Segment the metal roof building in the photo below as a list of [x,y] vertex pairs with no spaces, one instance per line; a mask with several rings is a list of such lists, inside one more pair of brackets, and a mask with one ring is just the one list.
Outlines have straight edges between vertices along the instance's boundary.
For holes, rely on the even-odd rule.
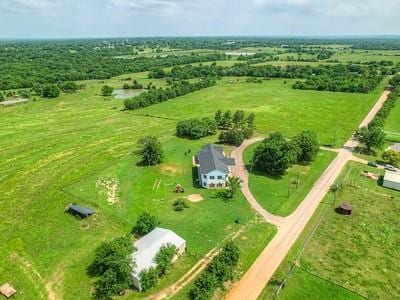
[[156,255],[159,251],[161,247],[170,244],[175,245],[177,249],[178,255],[180,255],[184,253],[186,246],[186,241],[171,230],[162,228],[156,228],[146,235],[135,242],[135,248],[137,249],[132,255],[132,260],[134,263],[134,268],[132,274],[134,286],[139,290],[141,290],[140,279],[140,272],[142,271],[156,266],[154,259]]
[[400,172],[386,171],[384,177],[383,182],[383,186],[389,188],[394,189],[400,191]]

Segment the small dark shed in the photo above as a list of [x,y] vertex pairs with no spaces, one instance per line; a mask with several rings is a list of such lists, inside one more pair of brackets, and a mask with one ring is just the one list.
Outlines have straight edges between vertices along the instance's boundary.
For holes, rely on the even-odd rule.
[[348,203],[341,203],[338,210],[339,212],[340,213],[344,215],[351,215],[353,209],[352,205],[351,205]]
[[86,218],[95,213],[96,212],[88,208],[77,205],[72,204],[68,206],[67,211],[72,214],[81,218]]

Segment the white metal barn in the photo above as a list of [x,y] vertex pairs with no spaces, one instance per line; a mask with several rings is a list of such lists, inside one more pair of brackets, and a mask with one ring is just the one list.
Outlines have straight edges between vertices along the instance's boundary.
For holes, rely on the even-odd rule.
[[386,171],[385,174],[383,181],[383,186],[389,188],[400,191],[400,172]]
[[173,260],[174,261],[181,255],[185,252],[186,245],[186,241],[172,231],[168,229],[160,228],[155,228],[155,229],[135,242],[135,248],[137,249],[132,255],[132,260],[135,266],[132,273],[133,283],[135,288],[141,291],[140,276],[140,272],[149,268],[157,266],[154,260],[156,255],[159,251],[161,247],[168,244],[172,244],[176,246],[178,254]]
[[227,158],[224,153],[222,147],[216,145],[208,144],[202,148],[195,159],[198,166],[198,174],[200,183],[202,187],[207,188],[221,188],[225,187],[226,183],[228,177],[233,174],[233,169],[235,162],[233,158]]

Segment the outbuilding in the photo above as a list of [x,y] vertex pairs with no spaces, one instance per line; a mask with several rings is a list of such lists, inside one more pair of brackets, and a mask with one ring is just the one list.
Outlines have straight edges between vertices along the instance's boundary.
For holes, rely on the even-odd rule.
[[81,218],[86,218],[95,213],[96,212],[88,208],[77,205],[71,204],[67,207],[67,211],[72,214]]
[[134,267],[132,272],[133,284],[136,289],[141,290],[140,274],[141,272],[157,265],[154,260],[156,255],[159,251],[161,247],[171,244],[175,246],[177,250],[177,256],[172,260],[174,261],[181,255],[185,252],[186,246],[186,241],[174,232],[171,230],[157,227],[152,231],[135,242],[135,246],[136,250],[132,255],[132,262]]
[[400,172],[396,172],[390,171],[387,170],[385,173],[382,186],[383,185],[385,187],[400,191]]

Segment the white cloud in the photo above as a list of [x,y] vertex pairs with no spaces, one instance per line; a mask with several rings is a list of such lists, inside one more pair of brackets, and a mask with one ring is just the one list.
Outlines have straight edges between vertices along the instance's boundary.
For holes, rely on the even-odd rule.
[[144,1],[140,0],[110,0],[111,4],[116,7],[122,9],[128,9],[131,11],[138,13],[160,14],[163,16],[175,15],[181,13],[183,13],[199,5],[201,1],[175,0],[148,0]]
[[46,12],[60,7],[64,4],[63,0],[0,0],[0,12],[12,12],[17,13],[32,12]]

